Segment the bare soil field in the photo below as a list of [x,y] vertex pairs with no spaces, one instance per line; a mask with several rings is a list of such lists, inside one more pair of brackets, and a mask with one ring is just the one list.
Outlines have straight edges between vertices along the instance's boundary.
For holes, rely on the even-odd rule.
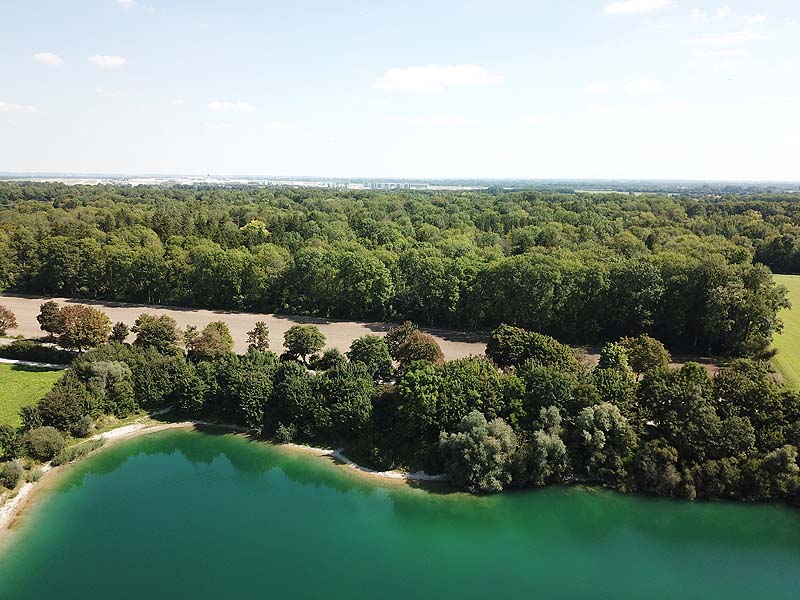
[[[247,350],[247,331],[251,330],[257,321],[266,321],[270,331],[270,346],[273,351],[282,352],[283,335],[291,326],[299,324],[313,324],[318,326],[327,339],[326,347],[346,352],[354,339],[367,334],[383,335],[392,325],[387,323],[344,321],[321,318],[233,312],[100,301],[22,296],[0,295],[0,305],[4,305],[16,315],[18,327],[7,334],[34,338],[44,336],[36,319],[41,304],[50,299],[62,304],[87,304],[104,311],[113,322],[122,321],[130,327],[140,313],[166,314],[175,319],[181,329],[191,324],[201,328],[213,321],[224,321],[230,329],[235,341],[235,351],[241,353]],[[441,347],[446,359],[451,360],[471,355],[481,355],[485,352],[487,335],[423,328],[425,332],[434,336]]]

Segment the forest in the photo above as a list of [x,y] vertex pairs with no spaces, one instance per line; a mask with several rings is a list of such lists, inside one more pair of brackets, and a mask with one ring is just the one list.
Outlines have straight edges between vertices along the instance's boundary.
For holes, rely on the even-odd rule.
[[596,344],[646,333],[664,342],[673,351],[706,355],[763,357],[769,353],[771,336],[780,326],[776,313],[787,304],[784,290],[773,283],[771,272],[800,272],[800,214],[795,196],[776,194],[690,196],[576,193],[567,191],[410,192],[340,191],[315,189],[92,186],[0,182],[0,291],[131,302],[359,319],[415,322],[461,330],[490,330],[501,324],[518,326],[576,344]]
[[[265,439],[343,448],[357,462],[379,469],[399,468],[447,474],[452,483],[478,493],[518,487],[579,482],[675,497],[797,501],[800,490],[800,393],[780,385],[771,370],[772,336],[782,327],[777,312],[788,305],[785,289],[773,282],[772,271],[793,273],[800,267],[800,214],[792,197],[768,194],[702,197],[533,191],[449,192],[354,192],[300,189],[171,188],[0,183],[0,286],[6,291],[163,304],[395,321],[386,336],[368,335],[355,340],[347,353],[325,348],[325,338],[314,325],[295,325],[284,335],[282,354],[263,321],[248,333],[249,351],[238,356],[224,321],[181,331],[170,317],[142,313],[134,323],[114,323],[93,306],[43,302],[39,319],[43,334],[63,350],[23,340],[3,347],[3,356],[72,362],[69,370],[40,401],[21,410],[22,427],[0,426],[0,484],[23,478],[21,457],[65,462],[81,452],[70,441],[87,437],[107,420],[170,407],[174,415],[240,426]],[[486,354],[446,362],[435,340],[414,323],[490,332]],[[672,365],[670,351],[715,356],[714,370],[693,361]],[[597,345],[600,362],[592,361],[569,344]]]
[[22,427],[0,426],[0,482],[11,488],[24,476],[24,457],[62,464],[98,447],[96,440],[66,447],[68,439],[84,439],[110,418],[124,419],[143,410],[171,409],[168,414],[243,427],[256,437],[342,449],[361,464],[380,469],[401,468],[447,474],[452,483],[473,492],[495,492],[514,487],[582,483],[675,497],[799,501],[800,393],[777,385],[764,362],[740,358],[730,360],[712,376],[704,366],[690,362],[678,368],[670,367],[670,354],[658,340],[643,335],[605,344],[595,367],[573,349],[544,334],[504,325],[493,331],[485,354],[446,362],[434,339],[409,322],[394,326],[385,337],[370,334],[354,340],[347,354],[325,348],[325,338],[315,325],[295,325],[285,333],[282,356],[270,351],[269,329],[260,321],[248,335],[249,349],[243,356],[232,353],[233,340],[224,322],[212,322],[203,329],[179,331],[172,317],[141,314],[131,329],[138,335],[132,344],[125,343],[129,326],[111,323],[101,310],[86,306],[43,304],[41,326],[65,346],[93,348],[76,356],[69,370],[42,399],[21,409]]

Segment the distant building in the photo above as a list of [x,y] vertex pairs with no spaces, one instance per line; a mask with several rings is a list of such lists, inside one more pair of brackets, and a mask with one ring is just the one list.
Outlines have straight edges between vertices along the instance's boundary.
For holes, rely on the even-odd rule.
[[381,190],[407,189],[408,190],[425,190],[430,188],[429,183],[396,182],[368,182],[365,185],[368,189]]

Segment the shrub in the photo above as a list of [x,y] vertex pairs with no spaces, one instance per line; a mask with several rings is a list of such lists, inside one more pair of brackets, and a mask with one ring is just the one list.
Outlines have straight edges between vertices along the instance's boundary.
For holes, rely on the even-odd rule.
[[0,357],[4,358],[37,362],[43,362],[57,364],[70,364],[74,357],[74,353],[47,346],[38,343],[30,340],[17,340],[7,345],[0,346]]
[[52,466],[58,466],[72,462],[81,458],[103,446],[104,441],[101,437],[81,444],[62,449],[51,461]]
[[285,444],[292,443],[295,439],[297,432],[296,427],[293,423],[287,426],[281,423],[278,426],[275,432],[275,441],[281,444]]
[[15,461],[11,461],[0,464],[0,485],[8,489],[14,489],[22,476],[23,472],[22,467]]
[[23,444],[28,454],[33,457],[39,460],[46,461],[51,459],[63,449],[65,445],[65,440],[62,434],[54,428],[49,426],[44,426],[26,432],[23,438]]

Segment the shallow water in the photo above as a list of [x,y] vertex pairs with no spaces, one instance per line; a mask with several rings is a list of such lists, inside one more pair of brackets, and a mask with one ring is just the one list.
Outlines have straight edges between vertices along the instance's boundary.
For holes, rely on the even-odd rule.
[[322,460],[256,443],[239,436],[168,430],[116,445],[71,468],[50,493],[30,510],[0,558],[0,599],[187,598],[406,598],[410,597],[499,598],[797,598],[800,593],[800,512],[785,507],[667,501],[578,488],[557,488],[484,497],[432,493],[394,485],[384,486]]

